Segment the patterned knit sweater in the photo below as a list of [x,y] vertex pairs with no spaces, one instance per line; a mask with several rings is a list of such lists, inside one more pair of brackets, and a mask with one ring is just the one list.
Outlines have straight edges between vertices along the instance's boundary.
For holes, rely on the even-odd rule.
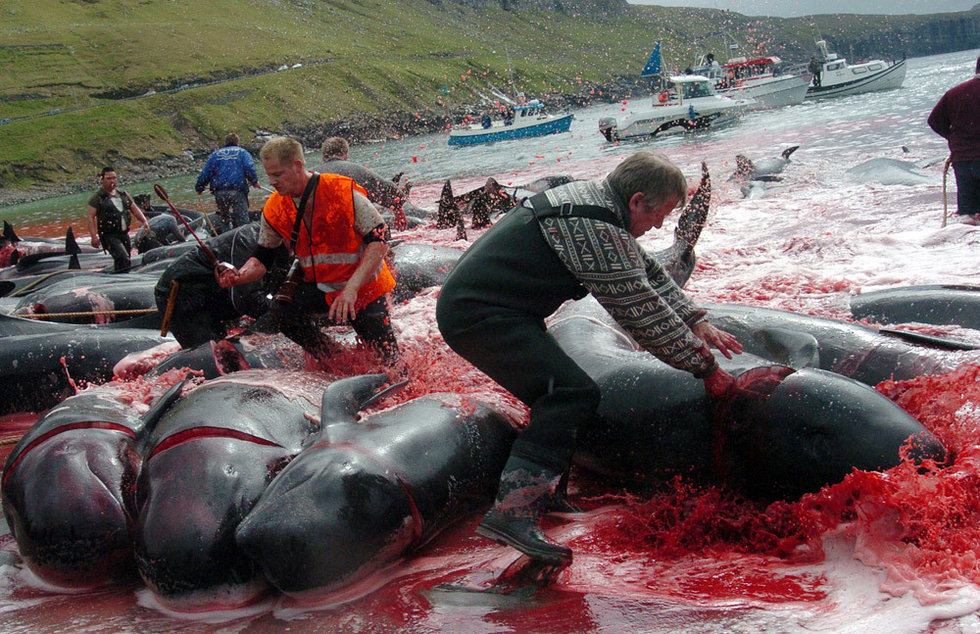
[[574,205],[598,205],[613,211],[620,221],[619,226],[591,218],[575,217],[559,217],[541,218],[540,225],[545,239],[568,269],[640,346],[669,365],[702,377],[714,371],[716,363],[709,349],[689,328],[705,318],[706,312],[695,305],[666,272],[661,264],[647,253],[628,232],[630,213],[626,204],[605,179],[575,182],[545,192],[551,205],[558,206],[568,201]]

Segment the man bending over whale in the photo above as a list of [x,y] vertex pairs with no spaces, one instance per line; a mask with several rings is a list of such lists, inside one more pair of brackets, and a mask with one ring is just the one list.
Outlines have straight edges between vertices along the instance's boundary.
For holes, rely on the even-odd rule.
[[591,293],[640,346],[666,363],[703,379],[709,396],[722,398],[733,389],[734,378],[719,367],[707,345],[713,345],[727,357],[742,350],[736,338],[708,323],[705,311],[693,304],[653,257],[635,241],[652,227],[660,228],[667,216],[687,199],[687,183],[679,168],[662,155],[641,151],[625,159],[604,179],[574,182],[537,194],[511,210],[463,254],[442,287],[436,310],[438,326],[449,346],[530,407],[530,421],[515,442],[502,473],[494,505],[477,528],[478,534],[512,547],[546,564],[561,565],[571,560],[571,550],[550,540],[537,526],[543,513],[562,506],[557,488],[570,466],[577,430],[595,416],[601,393],[593,380],[566,355],[545,328],[544,320],[568,299],[579,299]]
[[404,368],[398,362],[398,348],[390,318],[387,295],[395,287],[395,281],[384,260],[388,247],[385,239],[386,225],[363,189],[348,177],[332,174],[317,174],[306,169],[301,144],[291,137],[276,137],[267,142],[259,153],[271,185],[276,189],[264,205],[257,245],[252,255],[240,268],[228,268],[219,273],[218,282],[224,288],[256,281],[262,277],[270,266],[275,249],[284,244],[296,256],[297,288],[288,300],[281,291],[270,310],[281,332],[315,357],[329,357],[335,346],[319,329],[314,318],[324,315],[336,323],[349,323],[362,340],[376,349],[387,365],[401,372]]

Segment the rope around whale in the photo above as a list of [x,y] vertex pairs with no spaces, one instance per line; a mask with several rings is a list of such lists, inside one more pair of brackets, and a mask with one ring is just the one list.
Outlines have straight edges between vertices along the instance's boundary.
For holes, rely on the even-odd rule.
[[146,309],[130,309],[107,311],[71,312],[55,313],[43,313],[15,315],[17,317],[31,319],[48,319],[62,317],[74,317],[97,316],[107,315],[111,316],[122,315],[142,315],[157,312],[157,308],[148,308]]

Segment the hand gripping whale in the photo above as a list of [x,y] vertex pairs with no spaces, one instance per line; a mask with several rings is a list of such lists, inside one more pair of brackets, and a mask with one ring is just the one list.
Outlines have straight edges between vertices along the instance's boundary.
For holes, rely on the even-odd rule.
[[334,397],[335,383],[325,391],[321,416],[323,428],[318,437],[278,475],[236,531],[237,544],[255,560],[272,584],[295,599],[313,601],[347,587],[393,565],[456,520],[490,504],[516,432],[508,419],[487,405],[450,394],[432,394],[371,415],[358,422],[352,421],[358,405]]
[[108,387],[89,390],[66,400],[43,416],[17,444],[7,460],[2,476],[2,504],[4,513],[24,562],[37,577],[52,585],[65,588],[90,589],[135,576],[132,540],[136,479],[142,464],[140,443],[162,414],[179,396],[183,383],[178,383],[161,396],[145,414],[139,416],[128,400]]
[[[597,472],[637,483],[682,475],[701,483],[724,484],[745,495],[767,499],[796,497],[837,482],[853,470],[883,470],[899,464],[907,441],[909,458],[944,462],[947,454],[939,441],[893,402],[864,384],[830,372],[809,368],[782,371],[785,376],[767,398],[744,397],[725,402],[707,398],[701,380],[668,366],[642,350],[598,310],[577,315],[561,310],[549,328],[564,350],[601,386],[602,398],[595,423],[580,432],[575,462]],[[773,365],[746,352],[731,360],[719,359],[722,368],[736,375],[753,368]]]

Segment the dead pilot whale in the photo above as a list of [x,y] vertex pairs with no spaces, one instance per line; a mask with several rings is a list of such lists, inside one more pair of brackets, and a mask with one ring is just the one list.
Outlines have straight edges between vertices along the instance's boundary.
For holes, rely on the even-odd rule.
[[[319,430],[317,402],[330,381],[324,374],[271,371],[248,371],[204,383],[186,395],[163,416],[146,443],[144,462],[137,489],[134,535],[138,572],[160,603],[179,612],[238,608],[253,602],[270,590],[269,584],[253,560],[235,542],[235,529],[274,478]],[[343,379],[329,392],[334,396],[360,404],[374,394],[379,377],[369,379]]]
[[[595,423],[580,431],[575,462],[596,472],[633,482],[657,482],[680,474],[701,483],[722,484],[747,496],[766,499],[793,498],[839,481],[854,469],[881,470],[898,465],[904,444],[910,442],[909,457],[918,461],[930,459],[942,464],[947,455],[940,441],[897,405],[868,386],[829,371],[807,368],[789,372],[768,398],[742,398],[723,403],[707,398],[701,381],[687,373],[674,369],[635,347],[635,343],[604,316],[601,308],[577,315],[573,303],[558,313],[548,328],[565,351],[601,386],[602,398]],[[735,375],[772,364],[746,352],[730,361],[718,356],[721,366]]]
[[108,387],[90,390],[66,400],[43,416],[18,442],[5,464],[2,482],[2,504],[4,513],[23,560],[32,572],[47,583],[64,588],[89,589],[134,577],[135,571],[131,538],[136,482],[142,463],[140,442],[179,395],[184,383],[178,383],[157,399],[150,409],[141,417],[128,399],[132,397]]
[[273,585],[294,599],[314,601],[393,565],[455,521],[490,504],[516,432],[510,421],[488,405],[452,394],[431,394],[354,421],[357,404],[334,397],[335,383],[324,392],[321,433],[275,479],[236,531],[237,544],[256,561]]

